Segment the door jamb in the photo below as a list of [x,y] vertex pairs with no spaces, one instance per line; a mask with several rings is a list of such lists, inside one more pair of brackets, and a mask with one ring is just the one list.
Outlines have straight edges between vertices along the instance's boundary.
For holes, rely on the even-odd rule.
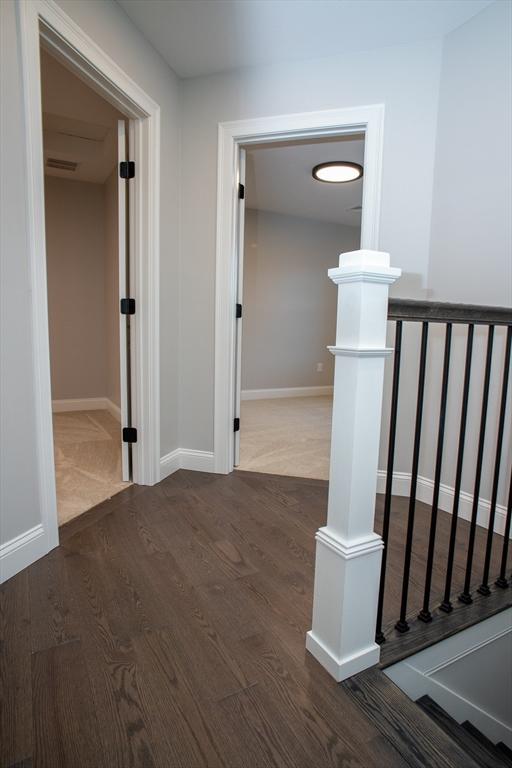
[[379,234],[384,120],[384,104],[268,117],[221,123],[218,130],[217,225],[216,256],[214,409],[214,472],[227,474],[234,470],[233,424],[235,404],[236,318],[235,310],[237,290],[238,257],[236,243],[238,204],[239,149],[243,146],[289,140],[341,135],[357,132],[365,133],[365,171],[363,188],[361,242],[361,249],[379,249]]
[[160,107],[52,0],[19,0],[18,5],[25,115],[28,228],[32,314],[35,399],[35,437],[37,446],[41,515],[48,551],[58,545],[58,529],[54,464],[48,321],[45,230],[43,152],[39,47],[41,41],[79,77],[133,121],[136,136],[131,158],[136,162],[138,182],[135,186],[135,198],[133,295],[138,303],[133,339],[132,360],[133,420],[138,429],[137,449],[134,453],[134,482],[151,485],[160,480],[159,317],[159,269]]

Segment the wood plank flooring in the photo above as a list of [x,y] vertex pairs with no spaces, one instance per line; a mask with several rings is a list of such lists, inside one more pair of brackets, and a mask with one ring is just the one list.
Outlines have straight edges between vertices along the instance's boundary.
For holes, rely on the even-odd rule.
[[[314,531],[325,522],[327,485],[322,481],[239,472],[226,476],[180,471],[153,488],[132,486],[61,528],[61,546],[1,587],[2,687],[0,766],[31,768],[172,768],[292,766],[296,768],[403,766],[477,766],[376,668],[338,686],[305,650],[305,632],[310,628],[314,556]],[[399,597],[405,501],[396,498],[389,554],[387,621],[395,618]],[[410,607],[419,607],[426,549],[424,540],[415,549]],[[441,513],[438,558],[446,554],[447,514]],[[424,539],[428,527],[428,509],[419,504],[417,534]],[[462,523],[456,575],[460,583],[466,524]],[[483,532],[478,532],[476,561],[483,548]],[[381,499],[377,501],[377,519],[380,527]]]

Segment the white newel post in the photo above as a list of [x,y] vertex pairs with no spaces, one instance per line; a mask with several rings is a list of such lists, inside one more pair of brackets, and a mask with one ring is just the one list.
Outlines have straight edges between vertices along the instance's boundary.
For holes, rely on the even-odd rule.
[[402,270],[389,267],[389,254],[377,251],[362,250],[341,254],[339,267],[328,270],[329,277],[338,285],[338,299],[336,345],[328,349],[335,355],[334,393],[327,524],[316,533],[316,557],[312,629],[307,634],[306,647],[338,682],[377,663],[379,659],[379,647],[375,642],[375,627],[383,543],[381,537],[373,532],[385,359],[393,350],[386,348],[386,333],[389,286],[399,278]]

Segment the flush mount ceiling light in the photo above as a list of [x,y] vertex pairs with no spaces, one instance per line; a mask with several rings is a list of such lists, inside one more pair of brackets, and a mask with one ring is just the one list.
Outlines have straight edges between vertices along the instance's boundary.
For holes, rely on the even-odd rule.
[[345,161],[334,161],[319,164],[314,167],[312,171],[312,176],[318,181],[335,184],[344,183],[356,180],[362,177],[363,173],[363,167],[356,163]]

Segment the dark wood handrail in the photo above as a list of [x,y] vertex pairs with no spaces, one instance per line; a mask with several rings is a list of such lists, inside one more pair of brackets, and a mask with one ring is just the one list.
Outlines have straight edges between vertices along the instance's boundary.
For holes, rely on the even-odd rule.
[[482,325],[491,325],[512,326],[512,308],[505,307],[435,302],[407,299],[390,299],[388,307],[388,320],[416,321],[421,322],[456,323]]

